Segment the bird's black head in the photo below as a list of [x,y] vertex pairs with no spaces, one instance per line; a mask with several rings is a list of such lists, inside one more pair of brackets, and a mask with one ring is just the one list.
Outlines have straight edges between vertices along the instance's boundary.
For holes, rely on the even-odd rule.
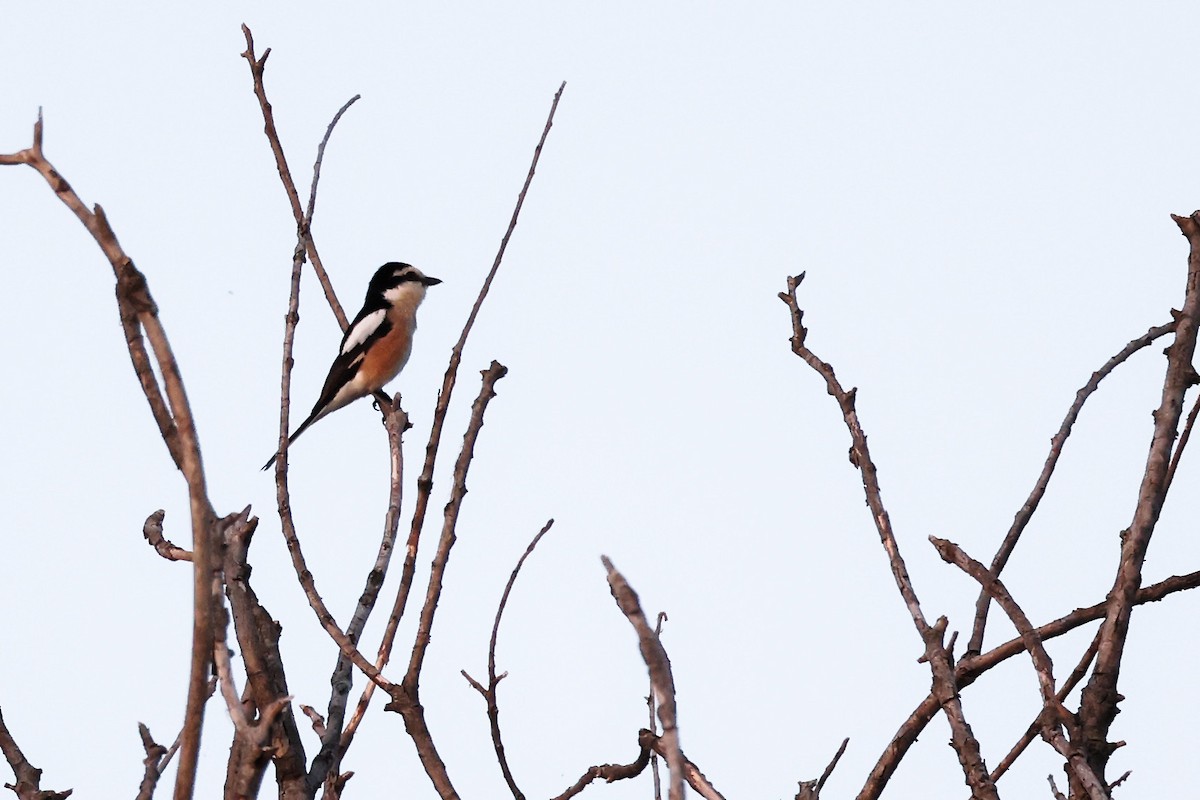
[[375,273],[371,280],[368,291],[368,295],[381,296],[388,291],[410,282],[426,287],[440,284],[441,280],[424,275],[420,270],[409,264],[398,262],[389,262],[380,267]]

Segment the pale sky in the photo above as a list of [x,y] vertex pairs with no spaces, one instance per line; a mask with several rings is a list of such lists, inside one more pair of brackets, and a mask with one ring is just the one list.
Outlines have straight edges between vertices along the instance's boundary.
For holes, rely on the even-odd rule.
[[[1066,409],[1093,370],[1181,302],[1187,249],[1169,215],[1200,207],[1200,169],[1191,155],[1200,118],[1189,86],[1199,67],[1189,5],[892,3],[461,4],[354,11],[325,4],[30,4],[0,32],[0,152],[27,147],[39,105],[45,110],[45,152],[87,203],[102,203],[124,247],[147,277],[185,375],[218,514],[251,506],[262,519],[251,553],[254,589],[283,627],[284,656],[295,701],[324,708],[336,650],[306,605],[279,533],[272,477],[257,470],[277,442],[280,349],[295,227],[268,149],[243,50],[242,21],[271,53],[266,83],[297,182],[307,187],[316,146],[333,112],[357,93],[327,152],[313,232],[343,303],[352,314],[375,267],[407,260],[445,282],[429,291],[411,363],[395,383],[416,426],[406,439],[412,489],[447,356],[495,253],[557,84],[569,82],[516,235],[465,354],[420,560],[422,586],[478,372],[494,358],[508,366],[480,439],[421,691],[436,741],[463,797],[506,797],[480,699],[458,672],[483,677],[494,607],[515,560],[548,517],[558,522],[527,565],[508,609],[498,655],[505,740],[516,779],[531,798],[558,795],[592,764],[633,760],[648,682],[632,630],[611,599],[599,558],[606,553],[639,592],[648,614],[665,610],[684,750],[728,798],[785,798],[820,771],[845,735],[852,741],[824,796],[852,798],[892,734],[928,691],[929,672],[874,530],[839,412],[817,375],[790,353],[784,277],[801,271],[810,346],[854,386],[892,519],[926,614],[967,635],[977,588],[927,544],[937,534],[987,562],[1031,488]],[[107,262],[90,237],[32,169],[0,169],[0,261],[6,268],[0,481],[3,636],[0,709],[46,786],[90,797],[132,797],[143,769],[137,721],[169,743],[182,721],[190,640],[189,568],[160,560],[140,536],[145,516],[164,507],[168,537],[189,544],[186,497],[129,367]],[[1004,576],[1036,624],[1104,599],[1133,510],[1165,364],[1156,345],[1117,372],[1085,408],[1047,497]],[[348,618],[376,549],[386,502],[387,454],[376,415],[364,401],[321,421],[290,451],[293,502],[308,561],[335,616]],[[1135,610],[1111,775],[1132,769],[1125,797],[1184,796],[1194,741],[1197,594]],[[348,798],[435,796],[398,718],[376,703],[347,758]],[[1029,659],[1015,659],[963,692],[964,709],[994,767],[1041,707]],[[1197,569],[1195,468],[1185,459],[1149,553],[1148,581]],[[296,354],[294,416],[309,410],[341,337],[311,275],[305,277]],[[968,794],[940,717],[924,733],[885,796],[962,798]],[[1048,797],[1047,773],[1064,783],[1058,756],[1039,740],[998,787],[1004,797]],[[218,698],[210,704],[197,797],[218,797],[232,724]],[[1049,644],[1061,681],[1087,645],[1091,627]],[[650,798],[649,777],[589,788],[586,797]],[[407,624],[391,672],[401,674],[412,638]],[[994,613],[989,645],[1012,632]],[[385,618],[381,607],[365,639],[371,650]]]

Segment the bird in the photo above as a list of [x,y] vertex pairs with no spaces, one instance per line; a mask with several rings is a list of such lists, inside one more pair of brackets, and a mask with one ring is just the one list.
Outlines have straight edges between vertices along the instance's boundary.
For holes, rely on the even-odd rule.
[[[409,359],[416,325],[416,311],[426,295],[426,288],[442,283],[439,279],[427,276],[414,266],[399,262],[389,262],[378,268],[370,280],[363,306],[345,332],[338,353],[331,366],[318,400],[307,418],[287,440],[289,446],[307,429],[320,419],[358,399],[376,392],[398,375]],[[276,452],[263,467],[263,472],[275,464],[281,452]]]

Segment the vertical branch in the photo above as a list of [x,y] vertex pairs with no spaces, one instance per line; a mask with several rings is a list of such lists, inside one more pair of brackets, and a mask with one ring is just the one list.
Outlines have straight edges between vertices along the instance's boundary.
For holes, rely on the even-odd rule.
[[663,730],[661,738],[665,748],[670,778],[668,797],[672,800],[682,800],[685,765],[680,743],[677,722],[675,691],[669,658],[659,638],[649,624],[645,616],[636,593],[607,557],[602,556],[602,562],[606,570],[611,591],[618,606],[633,626],[638,637],[641,652],[650,674],[654,693],[658,700],[658,712]]
[[451,800],[458,797],[426,723],[419,697],[419,679],[443,585],[444,576],[451,550],[456,540],[456,527],[460,508],[467,492],[466,479],[487,406],[495,394],[495,383],[507,374],[507,368],[493,360],[489,369],[482,371],[482,387],[472,407],[472,414],[460,453],[455,466],[450,499],[445,507],[442,532],[432,565],[424,605],[421,611],[408,668],[401,684],[393,688],[387,709],[401,714],[407,731],[414,742],[421,762],[435,788],[444,800]]
[[280,648],[281,627],[263,606],[250,583],[251,570],[248,561],[248,551],[258,520],[250,517],[248,507],[241,514],[228,516],[222,529],[224,550],[223,554],[224,592],[228,598],[233,617],[235,633],[248,680],[247,698],[263,719],[271,709],[278,708],[278,713],[269,729],[269,743],[281,800],[310,796],[307,791],[305,750],[291,706],[287,701],[290,694]]
[[[407,414],[400,408],[400,396],[398,392],[389,409],[384,409],[384,422],[388,438],[390,458],[389,503],[385,514],[384,529],[374,565],[368,574],[364,588],[347,629],[347,635],[353,642],[358,643],[384,583],[394,548],[399,526],[403,483],[403,453],[400,438],[409,425]],[[352,663],[340,653],[331,678],[331,692],[325,719],[325,731],[321,734],[322,744],[309,772],[309,784],[313,789],[325,782],[336,779],[340,764],[351,742],[361,714],[357,713],[352,719],[353,728],[343,728],[352,681]],[[328,785],[326,791],[331,799],[337,795],[331,792]],[[374,684],[368,682],[368,690],[373,691]]]
[[388,661],[398,626],[405,610],[415,572],[415,564],[420,536],[432,491],[434,469],[446,415],[455,386],[462,353],[477,316],[500,266],[509,241],[515,229],[527,192],[530,187],[545,143],[552,127],[556,109],[566,85],[564,81],[555,94],[542,132],[534,151],[531,163],[506,230],[503,236],[492,266],[486,277],[458,340],[453,348],[434,411],[424,464],[417,481],[417,494],[399,586],[379,650],[378,661],[384,664]]
[[[656,711],[657,705],[653,682],[651,679],[647,698],[649,731],[657,737],[657,726]],[[661,778],[659,769],[657,753],[651,753],[650,760],[650,765],[653,787],[654,800],[661,800]],[[666,613],[660,611],[657,616],[654,630],[655,636],[661,638],[662,624],[667,618]]]
[[1176,316],[1177,328],[1174,341],[1166,350],[1167,364],[1160,406],[1154,413],[1154,427],[1145,469],[1132,522],[1122,536],[1119,567],[1109,597],[1107,614],[1102,624],[1098,652],[1091,679],[1083,691],[1079,715],[1089,764],[1102,783],[1109,758],[1115,747],[1106,739],[1120,700],[1117,684],[1133,606],[1142,580],[1142,565],[1165,499],[1172,448],[1176,437],[1186,390],[1200,381],[1192,364],[1197,340],[1197,324],[1200,317],[1200,211],[1186,217],[1172,216],[1190,244],[1184,302]]

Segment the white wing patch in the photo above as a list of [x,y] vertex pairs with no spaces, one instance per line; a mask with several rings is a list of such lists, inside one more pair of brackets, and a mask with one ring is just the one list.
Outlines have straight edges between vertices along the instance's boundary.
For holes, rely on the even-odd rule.
[[369,314],[357,323],[346,335],[341,351],[342,356],[362,344],[379,328],[386,318],[386,309],[380,309]]

